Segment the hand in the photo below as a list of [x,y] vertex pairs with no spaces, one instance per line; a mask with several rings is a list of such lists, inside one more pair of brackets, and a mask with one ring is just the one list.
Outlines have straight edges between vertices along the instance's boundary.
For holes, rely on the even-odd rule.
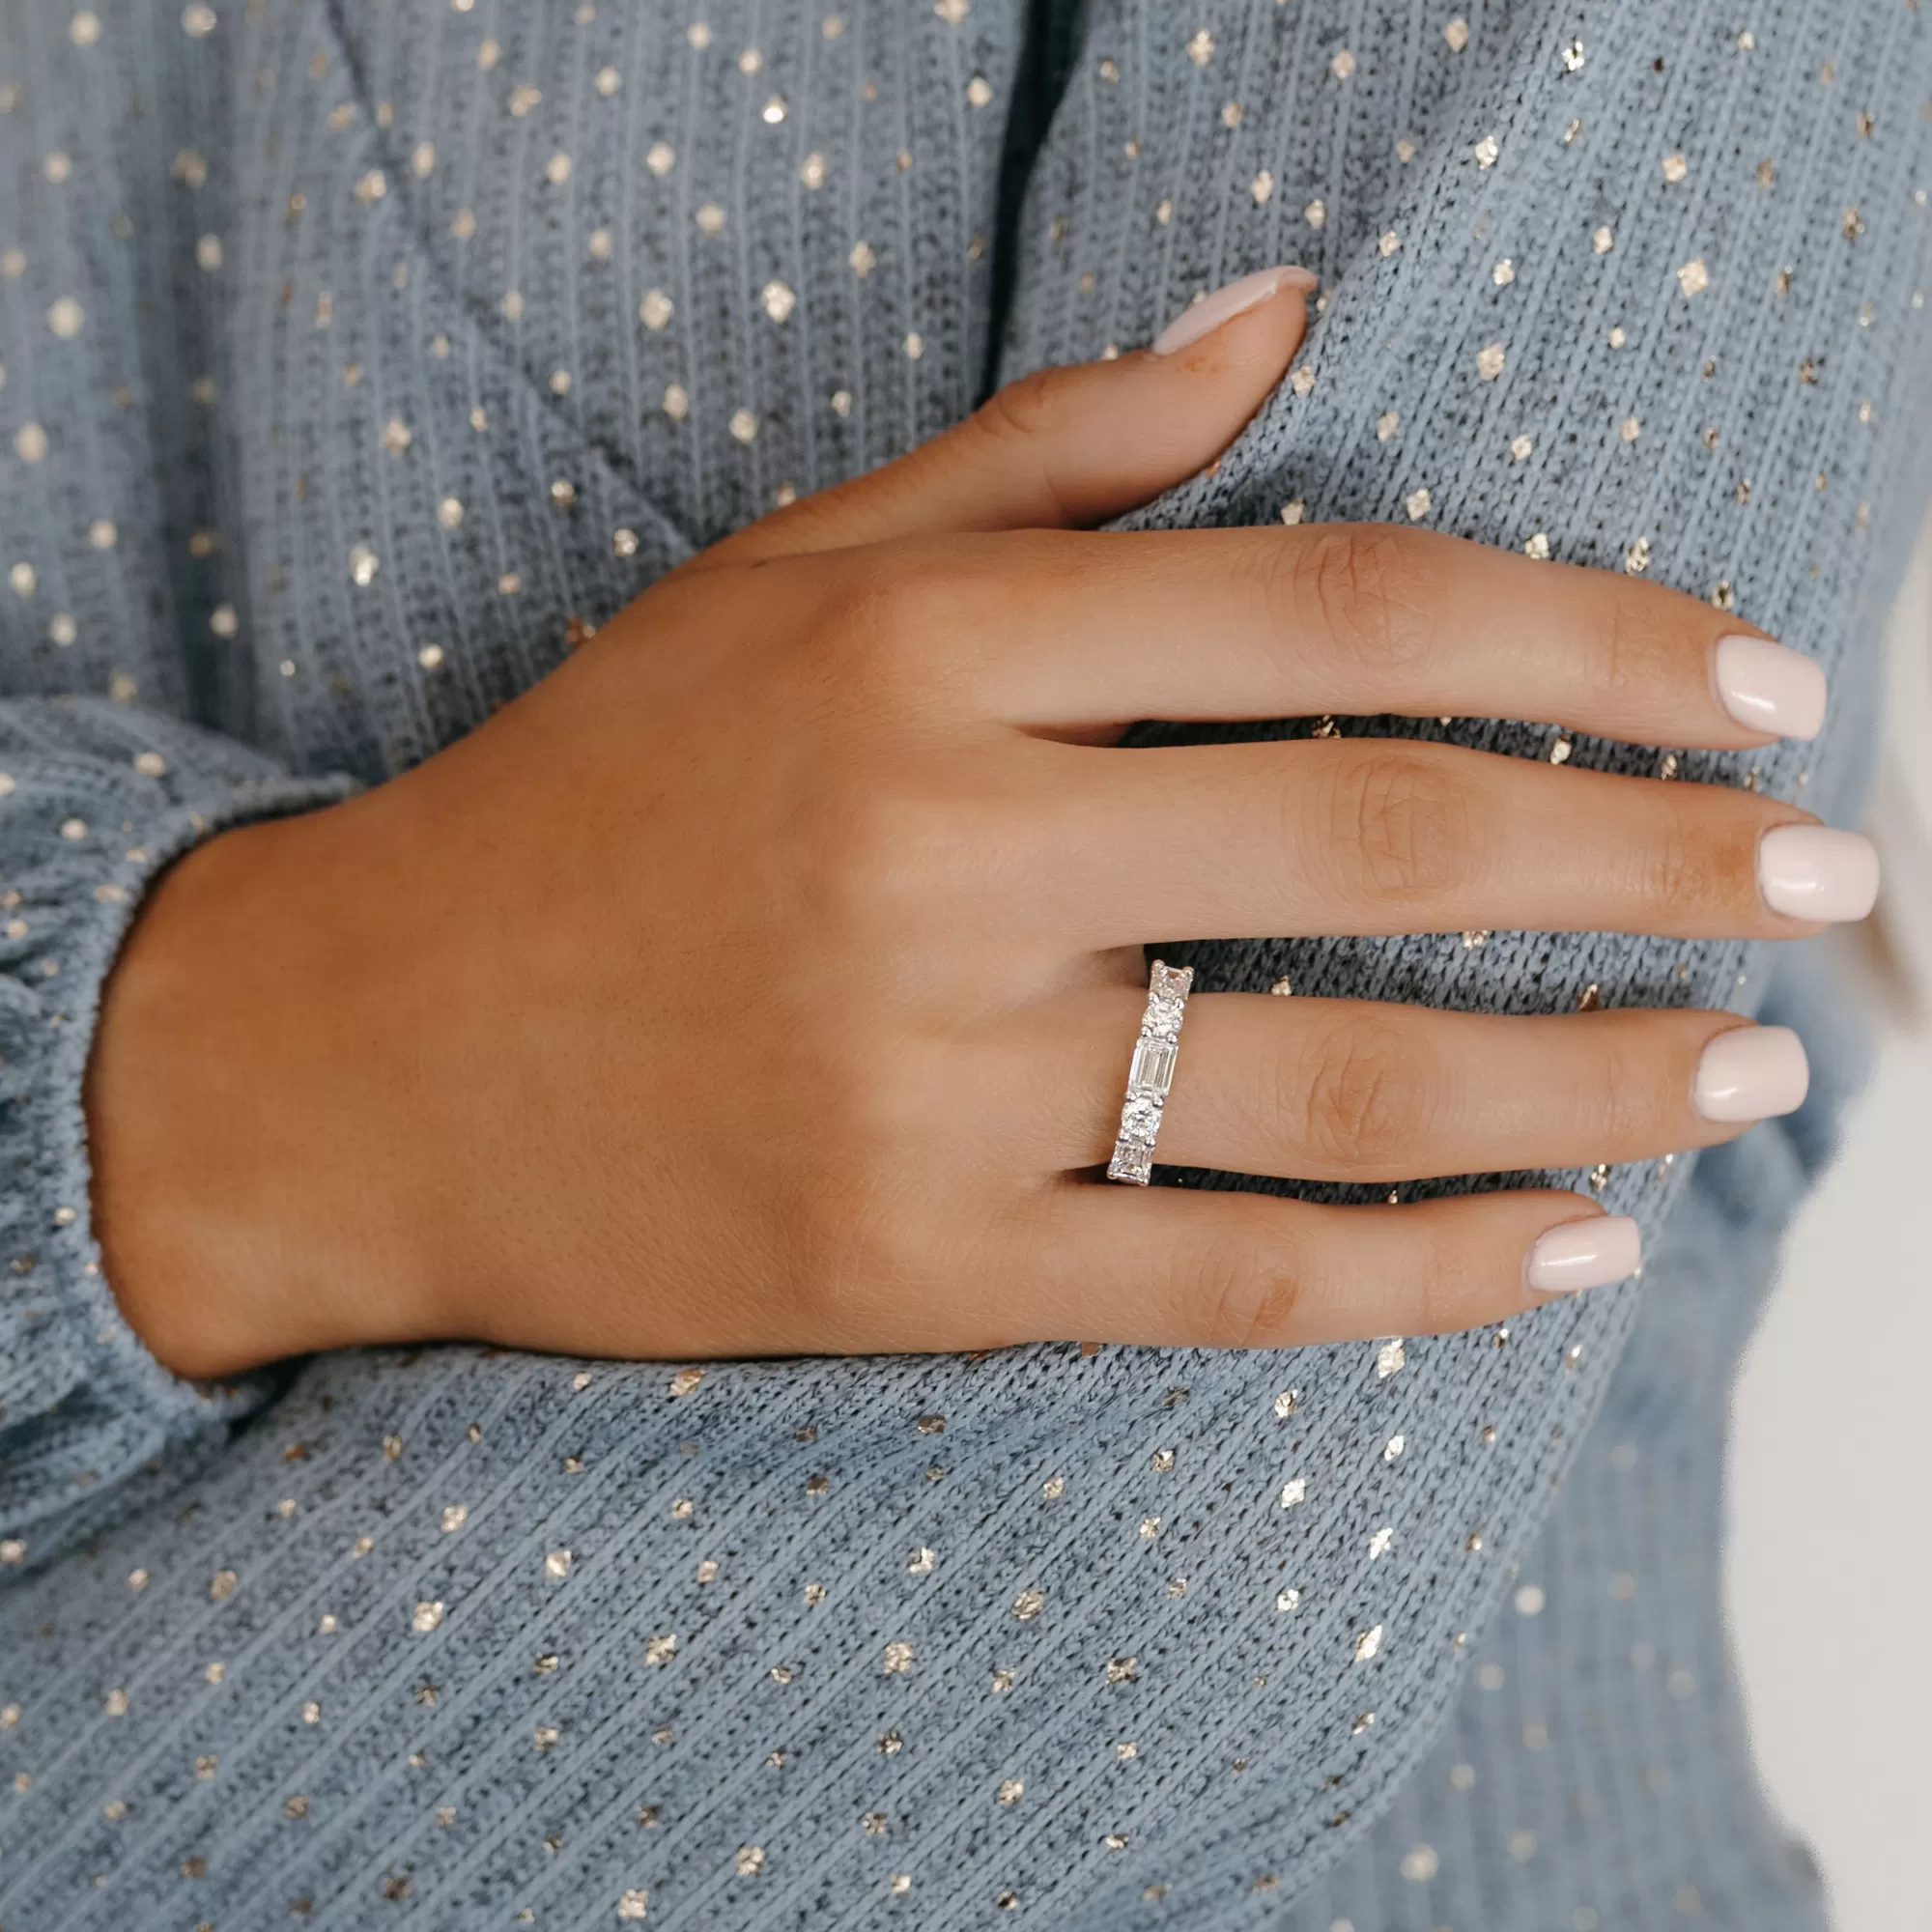
[[[1816,669],[1697,602],[1632,579],[1541,564],[1419,530],[1340,526],[1127,534],[1082,531],[1211,460],[1282,376],[1302,336],[1304,278],[1284,272],[1190,313],[1154,352],[1031,378],[892,467],[767,518],[659,582],[552,677],[421,767],[340,807],[215,838],[159,884],[111,980],[88,1096],[107,1273],[131,1321],[173,1368],[212,1376],[316,1347],[437,1336],[638,1357],[966,1349],[1045,1338],[1271,1346],[1475,1325],[1635,1265],[1634,1229],[1566,1191],[1488,1193],[1390,1209],[1103,1183],[1155,936],[1422,932],[1502,926],[1795,938],[1870,905],[1871,850],[1782,803],[1735,789],[1609,777],[1430,744],[1351,739],[1121,750],[1128,720],[1248,720],[1317,713],[1516,716],[1639,741],[1742,749],[1819,726],[1824,692]],[[1805,1065],[1795,1037],[1719,1012],[1623,1011],[1544,1018],[1460,1015],[1366,1003],[1201,993],[1191,1003],[1159,1147],[1163,1161],[1350,1182],[1630,1160],[1721,1140],[1802,1098]]]

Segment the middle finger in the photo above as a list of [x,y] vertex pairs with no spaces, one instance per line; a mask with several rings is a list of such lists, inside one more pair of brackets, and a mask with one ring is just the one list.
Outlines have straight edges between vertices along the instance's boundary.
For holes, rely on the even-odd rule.
[[1564,769],[1460,748],[1398,740],[1328,739],[1123,751],[1030,741],[1030,754],[1051,764],[1041,881],[1055,935],[1096,950],[1167,938],[1403,934],[1477,929],[1637,932],[1683,937],[1801,937],[1832,922],[1863,918],[1877,895],[1877,857],[1866,839],[1825,828],[1795,807],[1741,790]]

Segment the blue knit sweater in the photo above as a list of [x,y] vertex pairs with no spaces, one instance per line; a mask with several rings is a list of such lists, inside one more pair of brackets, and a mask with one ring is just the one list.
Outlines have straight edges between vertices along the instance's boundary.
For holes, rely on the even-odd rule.
[[[1171,1926],[1611,1932],[1708,1918],[1776,1932],[1816,1925],[1815,1887],[1758,1805],[1727,1681],[1713,1581],[1721,1394],[1783,1215],[1819,1151],[1810,1115],[1703,1162],[1565,1176],[1660,1231],[1651,1278],[1479,1334],[1267,1355],[1030,1348],[988,1358],[611,1366],[457,1349],[345,1354],[218,1389],[175,1380],[122,1322],[93,1242],[80,1084],[101,980],[149,881],[198,838],[384,779],[462,735],[674,561],[778,502],[892,457],[961,415],[1001,372],[1138,345],[1197,291],[1285,259],[1318,267],[1327,287],[1304,360],[1228,458],[1138,521],[1410,520],[1709,594],[1827,663],[1837,711],[1826,739],[1736,757],[1627,749],[1503,722],[1378,726],[1591,766],[1757,786],[1841,813],[1860,775],[1880,613],[1926,496],[1927,38],[1909,0],[1758,0],[1746,18],[1649,0],[1093,0],[1082,15],[1014,0],[853,0],[838,14],[742,0],[677,16],[644,0],[110,0],[0,5],[0,1926]],[[1205,982],[1533,1012],[1602,1003],[1759,1006],[1770,960],[1743,944],[1476,934],[1193,947]],[[1026,139],[1061,44],[1072,65],[1044,141]]]

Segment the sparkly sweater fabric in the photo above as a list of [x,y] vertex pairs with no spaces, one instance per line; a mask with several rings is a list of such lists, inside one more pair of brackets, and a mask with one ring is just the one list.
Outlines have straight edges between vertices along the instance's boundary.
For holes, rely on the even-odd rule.
[[[771,505],[897,454],[970,409],[986,376],[1139,344],[1196,292],[1278,260],[1319,267],[1327,292],[1301,365],[1227,459],[1139,522],[1407,520],[1708,593],[1827,664],[1837,718],[1818,746],[1671,759],[1680,780],[1751,783],[1841,814],[1859,780],[1881,613],[1927,494],[1927,25],[1908,0],[1757,0],[1745,18],[1660,0],[1092,0],[1081,18],[1022,0],[848,0],[842,14],[747,0],[674,14],[654,0],[0,0],[0,1926],[320,1926],[1076,1927],[1494,1932],[1821,1924],[1816,1880],[1764,1812],[1748,1770],[1715,1600],[1723,1396],[1787,1210],[1824,1151],[1819,1106],[1703,1161],[1574,1177],[1652,1233],[1651,1277],[1473,1335],[1257,1355],[1037,1347],[984,1358],[622,1366],[455,1349],[338,1354],[230,1389],[183,1386],[127,1330],[97,1264],[79,1089],[101,977],[156,871],[220,827],[379,781],[459,737],[675,560]],[[1750,946],[1502,934],[1193,946],[1202,982],[1522,1011],[1660,1002],[1760,1007],[1771,961]],[[1599,768],[1660,773],[1667,755],[1513,724],[1378,725]],[[1015,225],[999,221],[1003,159],[1062,38],[1072,61]],[[1821,1101],[1845,1067],[1819,990],[1778,1014],[1813,1034]]]

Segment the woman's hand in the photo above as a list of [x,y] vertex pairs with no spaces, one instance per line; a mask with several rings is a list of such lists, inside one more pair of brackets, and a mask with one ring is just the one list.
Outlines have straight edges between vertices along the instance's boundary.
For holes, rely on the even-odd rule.
[[[1816,668],[1691,600],[1631,579],[1540,564],[1418,530],[1339,526],[1141,534],[1081,532],[1213,459],[1282,375],[1302,336],[1306,277],[1278,270],[1191,310],[1152,353],[1031,378],[902,462],[764,520],[661,582],[543,684],[419,769],[335,809],[218,837],[156,889],[111,980],[89,1088],[99,1235],[123,1308],[166,1363],[202,1377],[335,1344],[458,1336],[575,1352],[651,1356],[964,1349],[1045,1338],[1273,1346],[1478,1324],[1635,1265],[1634,1228],[1562,1191],[1478,1194],[1395,1209],[1103,1184],[1155,938],[1536,928],[1796,937],[1867,910],[1877,882],[1869,846],[1747,791],[1610,777],[1428,744],[1349,738],[1128,751],[1115,742],[1130,720],[1248,720],[1318,713],[1511,716],[1641,741],[1738,749],[1819,727],[1824,693]],[[1360,1003],[1203,993],[1192,1000],[1158,1150],[1163,1161],[1352,1182],[1628,1160],[1719,1141],[1803,1098],[1804,1061],[1794,1036],[1711,1011],[1490,1018]]]

